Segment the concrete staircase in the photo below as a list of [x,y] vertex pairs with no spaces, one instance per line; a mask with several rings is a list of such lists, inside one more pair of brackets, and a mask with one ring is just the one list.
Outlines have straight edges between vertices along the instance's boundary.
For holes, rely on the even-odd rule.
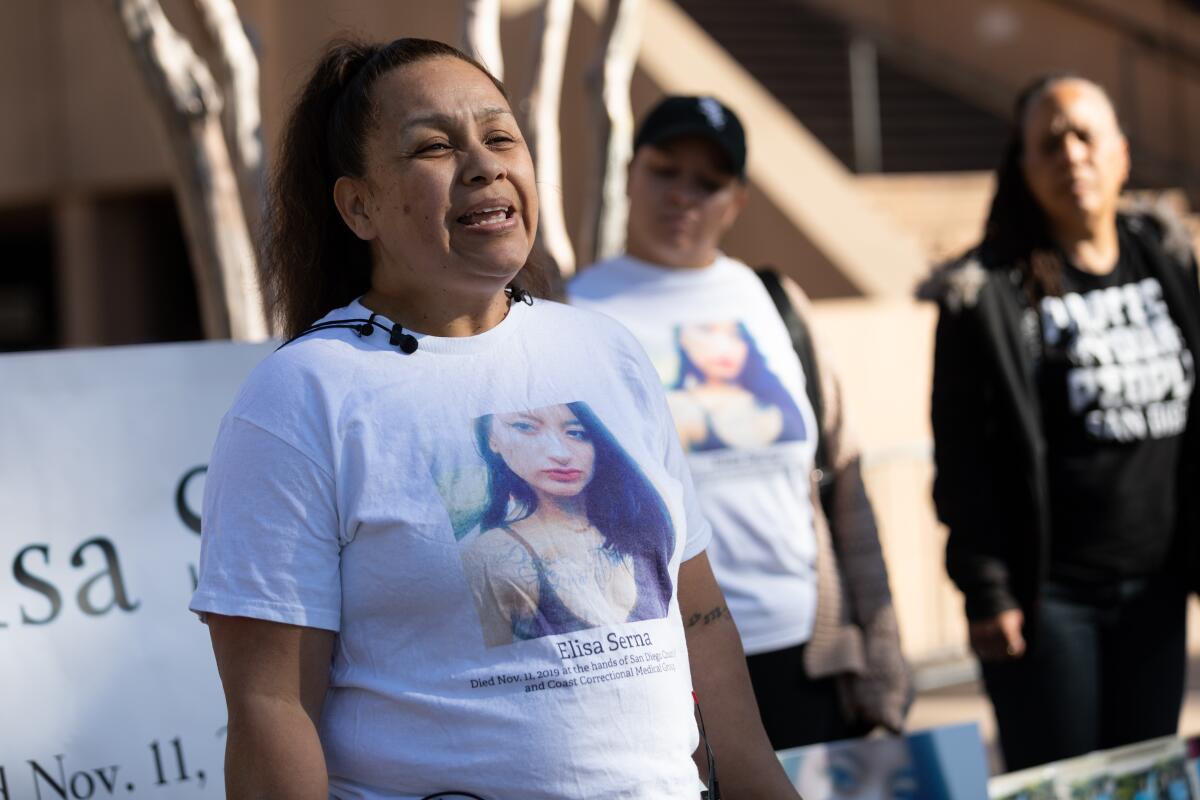
[[[882,141],[882,173],[858,173],[854,181],[865,199],[914,241],[932,265],[961,253],[980,239],[994,185],[991,172],[997,164],[1007,132],[1007,123],[994,113],[915,76],[883,52],[876,61],[879,112]],[[856,173],[849,50],[855,32],[847,22],[799,0],[678,0],[678,5],[787,108],[826,149],[851,171]],[[1198,232],[1200,221],[1191,215],[1185,191],[1171,190],[1161,195]],[[739,98],[726,98],[736,107]]]
[[931,264],[940,263],[965,251],[980,240],[994,188],[993,174],[989,172],[941,172],[857,176],[856,185],[870,203],[916,239]]
[[[856,170],[851,92],[850,46],[854,33],[847,25],[793,0],[679,0],[679,5],[795,115],[797,119],[851,170]],[[896,62],[881,54],[876,64],[883,172],[931,172],[991,169],[996,165],[1006,131],[1004,120],[913,76]],[[738,98],[726,98],[735,106]]]

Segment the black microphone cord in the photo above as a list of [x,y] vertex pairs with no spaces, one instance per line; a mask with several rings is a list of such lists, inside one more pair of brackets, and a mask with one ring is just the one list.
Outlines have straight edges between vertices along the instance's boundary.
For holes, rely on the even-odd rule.
[[418,350],[419,342],[412,334],[406,333],[399,324],[389,327],[376,319],[378,314],[372,313],[369,319],[358,318],[328,321],[316,324],[300,332],[279,346],[278,350],[311,333],[323,330],[342,328],[351,329],[360,337],[366,337],[372,335],[376,327],[389,334],[389,343],[405,354],[410,354]]
[[[360,338],[372,335],[376,327],[389,333],[389,344],[406,354],[411,354],[419,348],[419,340],[411,334],[405,332],[398,323],[389,328],[377,319],[378,313],[372,313],[368,319],[359,318],[327,321],[315,324],[292,337],[279,346],[278,350],[311,333],[323,330],[342,328],[354,330]],[[511,285],[505,288],[505,294],[510,302],[522,302],[528,305],[533,305],[533,296],[527,291],[515,285]]]

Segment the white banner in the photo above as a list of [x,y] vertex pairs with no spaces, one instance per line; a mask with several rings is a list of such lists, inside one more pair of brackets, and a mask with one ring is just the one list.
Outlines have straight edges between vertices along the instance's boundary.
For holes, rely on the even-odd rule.
[[0,800],[71,798],[223,798],[224,702],[205,627],[187,610],[199,548],[198,517],[206,464],[220,419],[247,373],[273,346],[201,343],[0,356]]

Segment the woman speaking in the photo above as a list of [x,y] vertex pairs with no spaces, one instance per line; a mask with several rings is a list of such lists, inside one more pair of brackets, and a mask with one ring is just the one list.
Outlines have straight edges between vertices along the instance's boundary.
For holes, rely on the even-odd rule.
[[[631,337],[606,318],[531,297],[539,288],[527,265],[539,209],[532,162],[502,86],[479,65],[452,47],[428,40],[400,39],[386,45],[335,43],[321,56],[290,115],[274,175],[266,267],[269,291],[290,341],[255,369],[222,422],[207,476],[199,583],[190,606],[208,622],[229,711],[225,782],[229,798],[579,798],[688,798],[698,796],[693,686],[701,700],[725,784],[746,797],[795,797],[761,730],[733,624],[703,554],[708,537],[654,372]],[[452,488],[463,464],[479,461],[474,421],[487,418],[485,443],[523,473],[538,503],[495,519],[525,538],[548,581],[558,556],[545,535],[552,523],[579,525],[578,542],[558,530],[553,541],[579,545],[609,573],[589,587],[554,586],[560,604],[594,627],[586,638],[544,624],[549,596],[527,583],[533,601],[514,631],[546,633],[501,644],[492,621],[479,611],[480,573],[466,567],[454,521],[464,499]],[[610,533],[601,515],[580,515],[570,493],[587,486],[588,507],[610,474],[599,447],[577,447],[575,460],[523,469],[534,457],[516,445],[526,423],[545,422],[574,441],[589,424],[583,403],[607,424],[612,438],[657,492],[669,527],[630,531],[639,541],[591,546]],[[644,619],[628,613],[630,567],[657,604]],[[688,653],[702,666],[689,680]],[[705,621],[685,629],[680,615]]]

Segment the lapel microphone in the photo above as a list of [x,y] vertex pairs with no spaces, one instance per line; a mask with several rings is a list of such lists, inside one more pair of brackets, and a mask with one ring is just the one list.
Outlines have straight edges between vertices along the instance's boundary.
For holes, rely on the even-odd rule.
[[373,312],[368,320],[360,318],[330,321],[313,325],[280,345],[278,350],[311,333],[323,330],[342,328],[353,330],[360,338],[371,336],[377,327],[389,334],[389,344],[405,354],[411,354],[418,349],[419,343],[416,337],[404,331],[402,327],[397,324],[389,328],[382,323],[376,320],[377,314]]
[[[389,334],[389,344],[406,355],[414,353],[418,349],[419,341],[414,335],[405,332],[399,324],[388,327],[376,320],[378,313],[372,313],[368,319],[360,318],[328,321],[316,324],[302,331],[279,346],[276,351],[309,334],[318,331],[339,328],[352,329],[360,338],[372,335],[376,326]],[[510,302],[522,302],[528,305],[533,305],[533,296],[527,291],[519,287],[510,285],[504,291]]]

